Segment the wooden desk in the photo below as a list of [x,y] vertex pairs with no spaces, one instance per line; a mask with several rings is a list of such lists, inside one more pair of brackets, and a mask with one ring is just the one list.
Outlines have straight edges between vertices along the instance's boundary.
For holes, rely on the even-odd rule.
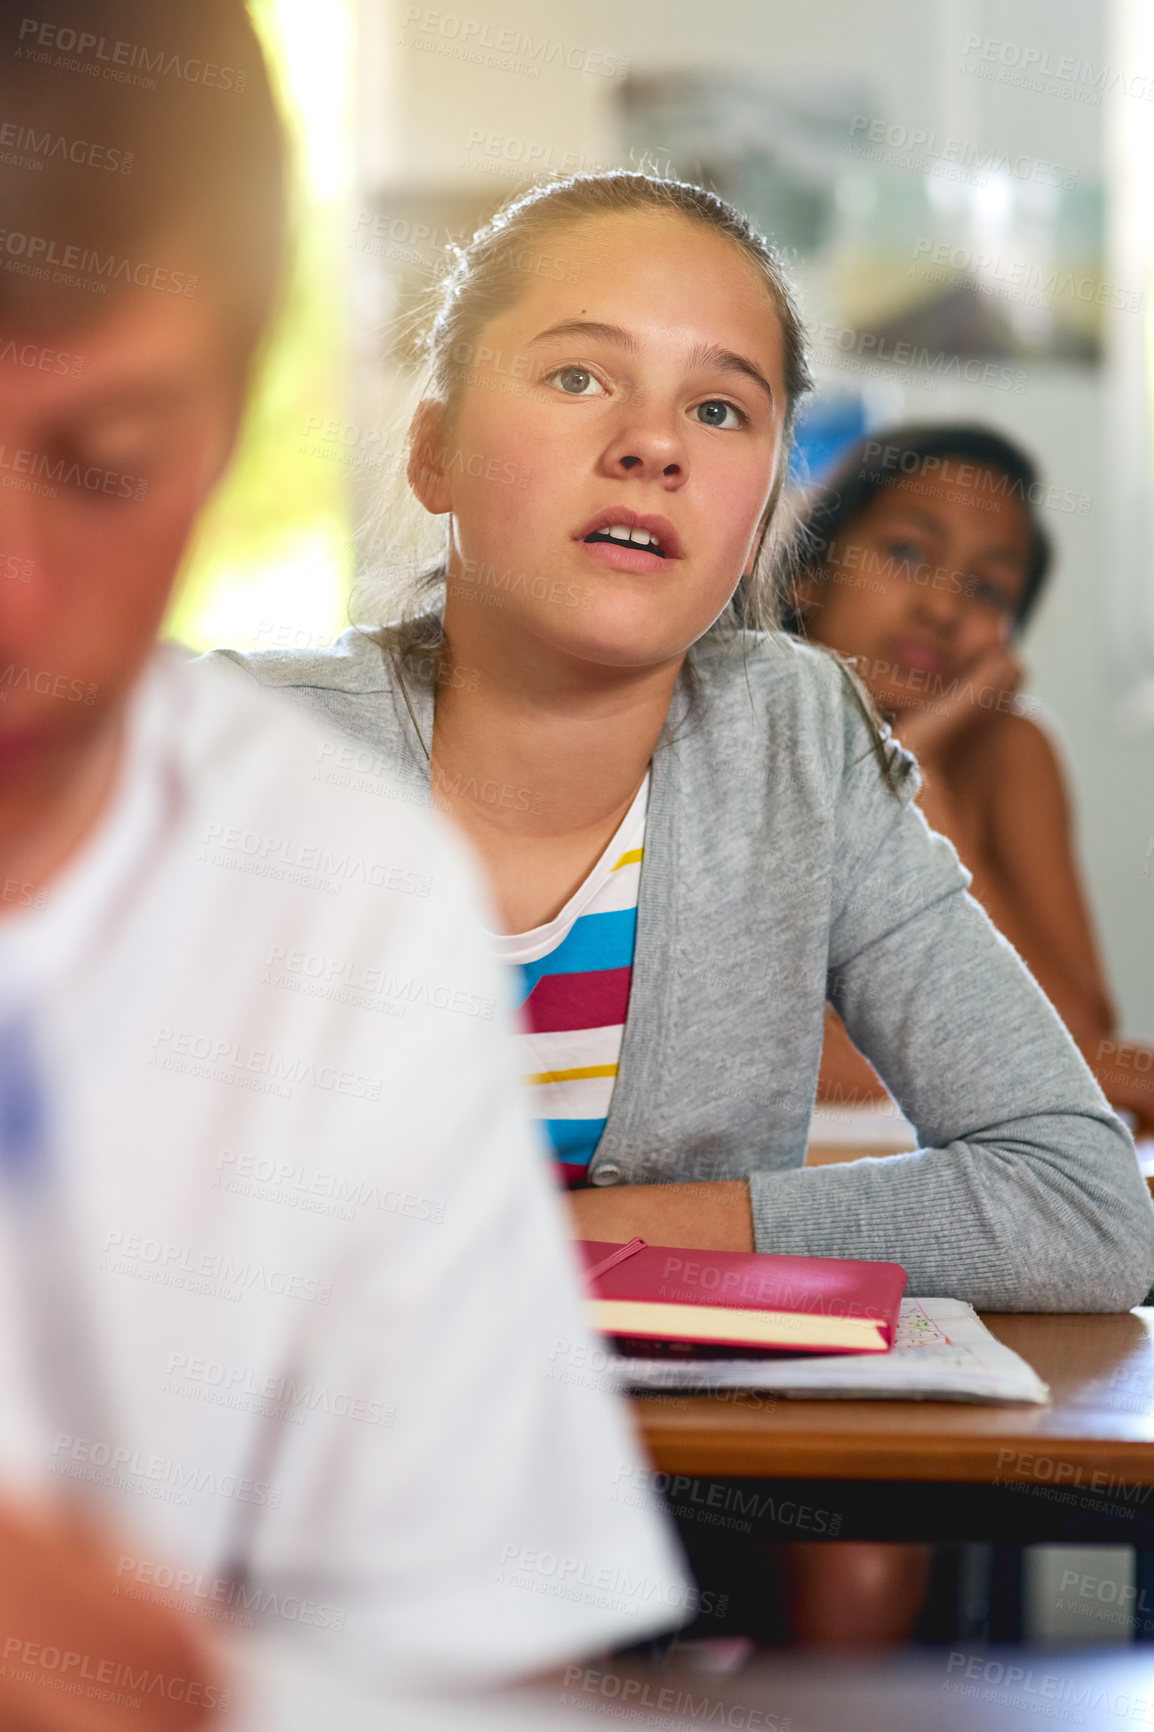
[[[1154,1552],[1154,1492],[1145,1506],[1146,1488],[1154,1487],[1154,1306],[1119,1315],[985,1315],[987,1327],[1031,1364],[1052,1389],[1052,1405],[1045,1407],[930,1402],[792,1401],[760,1395],[634,1398],[634,1413],[657,1472],[699,1480],[771,1481],[844,1513],[843,1537],[1011,1539],[1012,1528],[1019,1544],[1043,1538],[1138,1544]],[[808,1164],[835,1163],[900,1151],[828,1144],[809,1149]],[[700,1503],[697,1489],[679,1495]]]
[[994,1334],[1026,1359],[1052,1388],[1051,1407],[900,1401],[725,1401],[709,1397],[635,1399],[634,1409],[655,1465],[663,1472],[713,1476],[991,1484],[1041,1484],[1037,1458],[1062,1463],[1062,1483],[1085,1483],[1096,1471],[1129,1484],[1154,1485],[1154,1311],[1154,1307],[1119,1315],[987,1315],[984,1320]]

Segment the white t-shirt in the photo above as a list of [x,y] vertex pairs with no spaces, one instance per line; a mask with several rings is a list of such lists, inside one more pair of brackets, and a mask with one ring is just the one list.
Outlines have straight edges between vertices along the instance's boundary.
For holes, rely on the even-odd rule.
[[32,1264],[10,1209],[0,1227],[0,1466],[10,1486],[89,1494],[122,1537],[121,1592],[180,1585],[222,1634],[262,1630],[328,1675],[408,1687],[506,1678],[684,1623],[695,1602],[659,1516],[626,1500],[639,1455],[580,1316],[576,1282],[545,1155],[527,1122],[515,1075],[504,975],[491,952],[475,876],[445,824],[387,795],[337,789],[318,774],[332,743],[313,721],[232,671],[158,654],[135,698],[119,791],[97,835],[51,888],[45,906],[0,920],[0,1018],[31,1029],[50,1112],[53,1222],[34,1277],[58,1264],[63,1358],[45,1358],[40,1331],[20,1325]]

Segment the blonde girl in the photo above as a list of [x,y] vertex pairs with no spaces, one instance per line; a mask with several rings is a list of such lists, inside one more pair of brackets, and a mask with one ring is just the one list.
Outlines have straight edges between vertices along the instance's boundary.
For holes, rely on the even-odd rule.
[[[952,845],[929,830],[917,806],[915,761],[877,728],[835,657],[776,632],[766,598],[774,524],[796,408],[809,383],[798,311],[776,256],[740,214],[704,190],[631,172],[545,184],[504,209],[453,261],[429,333],[429,387],[414,422],[408,480],[423,509],[444,523],[443,551],[405,610],[324,650],[235,656],[261,682],[289,689],[354,736],[386,795],[436,801],[467,834],[489,870],[500,948],[519,972],[529,1095],[570,1189],[575,1231],[597,1239],[899,1260],[912,1294],[951,1294],[991,1310],[1114,1311],[1139,1303],[1154,1279],[1154,1215],[1130,1142],[1047,999],[973,899]],[[828,1000],[919,1131],[920,1149],[902,1157],[809,1168],[803,1164]]]

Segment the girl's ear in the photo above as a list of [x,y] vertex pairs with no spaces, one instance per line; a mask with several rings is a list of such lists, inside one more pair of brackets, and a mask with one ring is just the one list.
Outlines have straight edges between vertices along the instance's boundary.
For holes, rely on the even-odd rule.
[[407,478],[413,493],[419,502],[430,514],[440,515],[451,511],[450,489],[445,471],[442,432],[443,405],[435,399],[424,399],[417,408],[410,427]]

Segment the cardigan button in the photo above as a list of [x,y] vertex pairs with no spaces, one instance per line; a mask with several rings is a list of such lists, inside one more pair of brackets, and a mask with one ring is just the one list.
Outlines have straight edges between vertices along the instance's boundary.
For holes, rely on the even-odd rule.
[[613,1185],[621,1182],[623,1175],[620,1167],[610,1162],[606,1162],[595,1169],[590,1175],[590,1181],[593,1185],[604,1186]]

